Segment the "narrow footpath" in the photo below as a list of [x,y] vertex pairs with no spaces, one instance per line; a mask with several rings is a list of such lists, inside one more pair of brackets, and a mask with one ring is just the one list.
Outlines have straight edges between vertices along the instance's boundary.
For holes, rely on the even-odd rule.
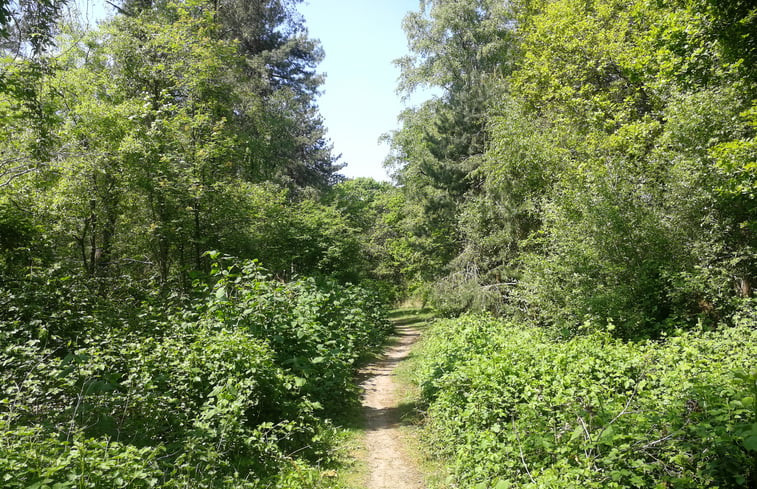
[[362,401],[362,407],[366,430],[365,441],[367,452],[366,459],[369,471],[367,489],[424,489],[423,478],[406,452],[402,439],[399,402],[401,398],[395,378],[395,371],[399,363],[406,359],[413,345],[419,338],[420,332],[411,326],[398,325],[396,329],[398,338],[398,342],[387,350],[382,360],[362,370],[367,379],[360,385],[364,390]]

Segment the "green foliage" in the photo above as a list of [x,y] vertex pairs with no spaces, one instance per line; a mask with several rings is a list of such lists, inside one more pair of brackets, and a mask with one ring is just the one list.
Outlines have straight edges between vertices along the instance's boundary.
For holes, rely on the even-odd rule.
[[408,13],[403,24],[412,54],[397,61],[401,69],[400,90],[407,94],[422,86],[436,88],[441,94],[416,108],[408,109],[399,115],[404,127],[388,136],[392,150],[386,164],[395,168],[396,179],[405,191],[407,220],[402,225],[407,237],[402,247],[407,249],[406,266],[413,282],[430,282],[448,274],[447,266],[465,247],[458,225],[463,201],[479,192],[477,170],[489,139],[487,112],[490,106],[503,92],[496,80],[510,71],[513,57],[513,14],[509,4],[493,1],[472,0],[460,1],[439,0],[420,3],[419,11]]
[[[91,31],[71,20],[54,25],[63,1],[0,2],[0,193],[0,485],[11,487],[313,488],[331,486],[320,470],[333,462],[333,418],[358,399],[353,379],[358,364],[380,345],[389,329],[376,294],[348,282],[392,289],[371,273],[372,261],[361,235],[380,214],[322,199],[340,178],[315,101],[322,78],[314,69],[323,56],[317,41],[309,39],[295,0],[146,2],[129,0],[115,6],[118,14]],[[215,262],[220,254],[240,256],[244,260]],[[265,260],[271,275],[252,261]]]
[[365,178],[357,178],[336,184],[325,197],[325,201],[340,212],[346,219],[350,227],[356,230],[362,252],[360,258],[355,260],[355,265],[360,264],[364,269],[362,273],[363,278],[360,282],[381,293],[387,303],[397,300],[407,287],[407,273],[400,268],[405,264],[403,259],[398,256],[402,245],[398,242],[404,238],[401,228],[404,217],[402,205],[404,201],[402,191],[388,183]]
[[282,278],[291,278],[297,276],[328,276],[344,282],[359,283],[368,277],[370,263],[365,255],[368,245],[361,238],[358,228],[351,221],[359,218],[351,209],[339,208],[334,205],[313,199],[305,199],[293,202],[289,198],[289,192],[274,184],[241,184],[233,188],[225,185],[216,187],[216,194],[225,206],[234,208],[237,212],[220,214],[216,226],[219,249],[227,253],[257,259],[264,263],[271,272]]
[[49,250],[43,236],[43,228],[19,208],[12,204],[0,202],[0,276],[9,277],[24,275],[27,271],[43,264],[49,257]]
[[[359,230],[367,229],[360,211],[320,199],[340,177],[314,100],[322,79],[314,70],[323,55],[317,42],[308,38],[294,1],[220,2],[189,0],[174,2],[124,1],[116,16],[90,31],[72,22],[60,23],[56,53],[47,53],[59,2],[21,2],[25,22],[15,22],[19,32],[3,31],[0,95],[0,433],[0,485],[7,487],[315,488],[332,486],[320,469],[333,462],[333,418],[358,399],[353,379],[357,366],[382,342],[389,329],[376,294],[350,284],[372,279]],[[221,253],[266,261],[272,274],[250,261],[215,260]],[[0,3],[0,22],[5,29],[11,10]]]
[[549,200],[543,205],[542,228],[525,242],[535,246],[521,257],[523,271],[516,295],[524,309],[541,321],[572,330],[587,319],[595,324],[609,318],[617,325],[616,333],[625,337],[653,336],[682,320],[692,325],[701,318],[712,323],[735,312],[749,295],[754,268],[754,237],[747,228],[754,208],[747,194],[735,196],[723,189],[734,180],[717,167],[710,154],[749,133],[748,127],[738,122],[741,103],[734,92],[720,89],[683,95],[670,100],[665,110],[665,126],[649,119],[627,124],[610,136],[599,140],[606,146],[590,150],[581,165],[564,170]]
[[745,32],[754,22],[754,12],[744,4],[595,0],[544,0],[495,5],[485,2],[426,2],[406,20],[406,29],[414,55],[404,60],[401,88],[439,84],[444,94],[402,115],[404,127],[392,136],[397,180],[407,192],[405,208],[415,218],[402,223],[411,253],[408,268],[427,284],[430,302],[444,315],[486,310],[575,334],[585,322],[602,327],[612,321],[615,335],[627,338],[653,337],[684,324],[693,327],[699,320],[713,325],[749,307],[756,272],[754,220],[754,71],[746,65],[753,56],[753,37]]
[[405,18],[403,24],[412,54],[397,61],[402,70],[401,87],[402,91],[411,91],[419,85],[439,86],[454,93],[470,90],[477,83],[491,75],[507,73],[510,64],[511,32],[507,25],[512,16],[509,5],[504,5],[500,2],[487,0],[467,0],[461,1],[434,0],[420,2],[419,11],[409,13]]
[[341,286],[329,280],[319,284],[312,277],[284,284],[266,279],[256,262],[249,263],[214,269],[219,278],[211,295],[213,301],[209,306],[207,315],[213,320],[242,329],[259,338],[267,340],[273,349],[278,363],[285,367],[297,377],[298,386],[329,413],[336,413],[357,398],[351,375],[361,358],[379,346],[391,327],[384,317],[382,306],[371,293],[353,285]]
[[[67,269],[81,268],[91,276],[156,278],[166,286],[189,289],[193,275],[208,271],[209,261],[201,256],[208,248],[267,261],[276,272],[339,274],[344,281],[361,279],[358,262],[351,270],[338,270],[337,254],[361,255],[348,245],[350,233],[337,214],[315,204],[321,192],[339,179],[314,101],[321,79],[314,70],[322,55],[318,43],[307,38],[302,19],[292,10],[296,2],[214,2],[190,1],[125,4],[120,14],[90,31],[72,22],[61,23],[56,56],[45,54],[28,68],[7,58],[2,65],[16,82],[0,93],[0,187],[10,201],[19,202],[31,221],[42,223],[57,260]],[[290,190],[288,197],[276,198],[289,225],[305,222],[307,229],[287,229],[300,244],[311,239],[320,241],[294,267],[274,261],[270,253],[259,255],[244,246],[256,237],[248,216],[257,201],[255,185],[263,182]],[[274,247],[269,236],[263,248]]]
[[54,488],[58,489],[91,487],[136,488],[148,488],[159,487],[162,476],[156,460],[163,452],[149,447],[139,448],[107,440],[97,440],[76,435],[62,442],[57,436],[46,435],[40,429],[32,427],[9,427],[4,421],[0,421],[0,431],[2,435],[0,470],[3,474],[2,485],[8,488]]
[[101,288],[91,278],[51,275],[3,289],[3,314],[0,318],[0,431],[0,467],[9,487],[95,487],[324,487],[329,481],[321,480],[319,468],[331,462],[331,418],[338,416],[344,406],[358,402],[353,377],[360,360],[379,345],[390,328],[372,294],[353,286],[343,287],[332,281],[320,285],[310,278],[288,283],[269,278],[256,263],[226,261],[214,264],[210,283],[198,282],[193,303],[144,293],[134,296],[139,286],[112,291],[112,297],[96,294]]
[[658,341],[623,343],[604,331],[566,341],[556,341],[541,330],[484,317],[470,316],[436,322],[422,345],[416,371],[428,417],[426,439],[430,453],[449,461],[455,486],[492,488],[505,487],[752,487],[757,476],[753,434],[757,413],[754,394],[755,323],[753,315],[739,318],[737,326],[710,332],[696,331]]

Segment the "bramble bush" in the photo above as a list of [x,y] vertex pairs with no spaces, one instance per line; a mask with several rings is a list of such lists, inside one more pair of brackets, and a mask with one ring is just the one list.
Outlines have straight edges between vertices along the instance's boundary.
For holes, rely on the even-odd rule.
[[448,461],[451,468],[450,482],[454,487],[503,489],[508,487],[559,488],[695,488],[702,487],[741,488],[754,487],[757,477],[757,371],[753,371],[757,350],[756,318],[752,315],[737,318],[735,326],[711,331],[691,331],[656,341],[624,342],[605,332],[594,332],[566,340],[557,340],[543,329],[525,327],[493,318],[472,315],[435,322],[423,343],[415,373],[427,414],[426,440],[431,454]]
[[357,286],[345,285],[326,279],[319,282],[312,278],[306,278],[286,283],[266,279],[265,273],[255,260],[241,264],[233,263],[225,267],[218,265],[212,271],[218,279],[211,293],[209,305],[205,314],[206,320],[242,330],[262,339],[266,339],[273,349],[276,361],[294,375],[299,388],[331,414],[345,407],[344,402],[357,401],[357,392],[352,375],[359,360],[379,346],[392,327],[385,317],[382,305],[371,293]]
[[359,361],[380,344],[389,327],[379,304],[363,289],[307,279],[286,283],[267,276],[257,263],[225,259],[214,265],[209,281],[197,283],[196,301],[167,300],[162,309],[155,295],[135,311],[118,311],[130,303],[90,293],[76,277],[48,276],[38,290],[6,289],[3,303],[19,306],[0,315],[0,486],[13,488],[156,487],[164,488],[247,487],[317,488],[331,485],[320,476],[320,468],[332,462],[332,419],[341,407],[358,399],[351,381]]

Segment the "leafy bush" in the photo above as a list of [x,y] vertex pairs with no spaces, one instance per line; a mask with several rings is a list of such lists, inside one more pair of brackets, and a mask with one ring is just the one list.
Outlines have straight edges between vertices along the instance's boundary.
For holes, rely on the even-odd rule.
[[306,394],[333,413],[344,407],[344,403],[358,400],[352,376],[358,361],[381,344],[391,327],[384,316],[382,304],[368,292],[358,287],[328,281],[320,284],[310,278],[284,283],[267,278],[256,261],[239,264],[234,263],[224,268],[216,266],[213,272],[218,279],[206,315],[208,319],[238,328],[267,341],[273,349],[277,362],[296,376],[296,380]]
[[[318,466],[330,462],[331,418],[337,414],[337,409],[358,399],[352,380],[358,361],[380,344],[389,327],[378,302],[362,289],[306,279],[286,284],[267,276],[256,262],[230,262],[214,266],[211,284],[198,284],[198,299],[194,304],[143,302],[137,312],[118,311],[126,303],[94,293],[79,279],[48,276],[43,287],[29,291],[24,283],[4,296],[3,302],[11,306],[0,319],[0,472],[11,487],[193,487],[323,487]],[[70,282],[69,288],[54,287]]]
[[159,468],[157,458],[164,454],[162,449],[151,447],[140,448],[105,439],[91,439],[77,434],[63,440],[56,436],[44,433],[40,427],[17,426],[11,427],[4,421],[0,420],[0,449],[2,453],[0,460],[0,484],[7,489],[50,488],[54,489],[99,487],[118,488],[157,488],[164,475]]
[[485,317],[465,316],[458,320],[437,321],[424,342],[416,372],[428,413],[427,441],[434,455],[449,459],[453,480],[461,487],[643,488],[658,487],[753,487],[757,476],[757,404],[757,372],[749,373],[757,354],[757,331],[754,317],[741,317],[736,327],[707,332],[690,332],[658,341],[626,343],[599,332],[557,342],[543,330],[529,328]]

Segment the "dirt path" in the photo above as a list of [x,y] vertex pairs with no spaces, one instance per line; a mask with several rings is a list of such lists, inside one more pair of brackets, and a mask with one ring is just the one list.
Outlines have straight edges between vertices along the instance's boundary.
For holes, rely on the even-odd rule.
[[383,360],[366,368],[363,373],[369,377],[360,385],[364,390],[362,406],[366,429],[367,466],[370,470],[367,489],[424,489],[423,479],[405,452],[399,427],[400,423],[399,397],[394,379],[396,366],[407,357],[413,344],[421,336],[418,331],[409,326],[397,326],[398,343],[387,351]]

